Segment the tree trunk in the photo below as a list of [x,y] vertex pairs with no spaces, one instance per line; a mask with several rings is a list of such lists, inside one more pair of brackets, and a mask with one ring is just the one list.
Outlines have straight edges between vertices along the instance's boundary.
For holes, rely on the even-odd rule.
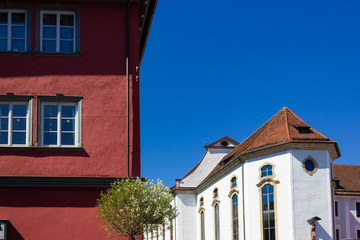
[[135,240],[135,236],[130,236],[130,240]]

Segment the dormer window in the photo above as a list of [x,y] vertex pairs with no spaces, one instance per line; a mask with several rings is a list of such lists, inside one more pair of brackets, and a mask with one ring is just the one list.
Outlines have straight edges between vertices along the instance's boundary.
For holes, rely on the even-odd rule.
[[306,126],[304,127],[296,127],[299,133],[302,134],[307,134],[314,133],[309,129],[311,128]]

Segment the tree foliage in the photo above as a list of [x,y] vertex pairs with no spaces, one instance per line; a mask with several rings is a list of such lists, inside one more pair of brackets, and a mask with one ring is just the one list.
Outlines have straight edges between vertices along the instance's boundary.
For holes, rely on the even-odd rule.
[[131,239],[135,239],[135,236],[141,235],[146,232],[151,232],[161,227],[170,228],[169,222],[176,216],[176,210],[172,205],[173,197],[168,188],[163,185],[161,181],[158,180],[156,184],[148,181],[143,181],[138,178],[134,179],[126,178],[125,179],[119,180],[111,184],[111,188],[108,189],[106,193],[101,192],[101,196],[97,203],[97,207],[98,216],[103,223],[103,228],[108,232],[110,237],[117,239],[121,236],[125,236]]

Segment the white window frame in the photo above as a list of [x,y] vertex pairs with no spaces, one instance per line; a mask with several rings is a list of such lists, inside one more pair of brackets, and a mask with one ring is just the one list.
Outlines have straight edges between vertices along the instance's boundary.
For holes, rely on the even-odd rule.
[[[31,106],[30,101],[17,101],[13,102],[9,101],[0,101],[1,106],[2,105],[9,105],[8,124],[8,131],[7,129],[8,135],[8,144],[0,144],[1,147],[27,147],[31,146],[31,142],[30,140],[31,134],[30,129],[31,131],[31,123],[30,118]],[[27,105],[26,122],[26,135],[25,144],[12,144],[12,133],[14,132],[12,124],[13,114],[13,106],[16,105]],[[4,132],[1,129],[0,132]]]
[[71,52],[70,53],[75,53],[76,51],[76,24],[76,15],[75,11],[60,11],[42,10],[44,11],[40,11],[40,52],[44,52],[43,49],[43,22],[43,15],[46,14],[56,14],[56,53],[68,53],[70,52],[61,52],[60,49],[60,15],[73,15],[73,51]]
[[[59,147],[74,148],[81,147],[81,133],[80,128],[81,130],[80,121],[80,108],[79,106],[80,102],[63,102],[43,101],[45,102],[41,102],[41,131],[40,142],[41,146],[46,147]],[[61,145],[61,106],[75,106],[75,138],[74,145]],[[55,145],[45,145],[44,142],[44,106],[47,105],[57,105],[58,110],[57,113],[56,120],[57,118],[57,144]]]
[[[26,10],[16,9],[0,9],[0,12],[7,12],[8,14],[8,19],[7,24],[1,24],[0,22],[0,25],[6,26],[8,27],[7,38],[7,52],[26,52],[27,50],[27,30],[28,32],[27,25],[27,12]],[[12,51],[11,48],[11,40],[13,39],[11,36],[12,25],[13,26],[18,24],[12,24],[12,13],[25,13],[25,21],[24,25],[25,25],[24,44],[24,51]],[[16,37],[15,39],[17,39]],[[18,39],[20,39],[19,37]]]

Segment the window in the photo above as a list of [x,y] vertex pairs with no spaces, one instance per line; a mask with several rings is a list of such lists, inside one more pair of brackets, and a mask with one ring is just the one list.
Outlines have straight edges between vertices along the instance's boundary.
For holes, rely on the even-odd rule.
[[357,230],[357,238],[360,239],[360,230]]
[[218,189],[216,189],[218,188],[214,189],[213,194],[213,198],[215,198],[213,199],[218,198]]
[[76,50],[76,32],[75,25],[76,27],[75,16],[75,12],[69,11],[40,11],[41,18],[40,23],[40,52],[47,52],[74,53]]
[[26,50],[27,35],[26,16],[26,10],[0,10],[0,51],[25,52]]
[[231,180],[231,188],[233,188],[237,186],[237,181],[236,177],[233,177]]
[[200,215],[201,221],[201,240],[205,240],[205,220],[204,211],[201,211]]
[[318,166],[317,162],[310,156],[305,159],[304,160],[302,164],[302,166],[304,170],[307,174],[314,174],[317,170]]
[[29,102],[0,102],[0,146],[28,146],[30,143],[29,139],[30,137],[29,131],[30,127],[29,114]]
[[200,206],[203,206],[204,205],[204,201],[203,197],[201,197],[199,202]]
[[273,175],[272,171],[273,167],[272,165],[265,165],[265,166],[261,168],[261,177],[271,176]]
[[335,215],[336,217],[339,216],[338,213],[338,203],[339,202],[335,201]]
[[233,236],[233,240],[237,240],[239,239],[238,222],[238,198],[237,194],[234,194],[232,198],[232,224]]
[[357,202],[356,205],[356,217],[360,217],[360,202]]
[[214,210],[215,208],[215,240],[220,240],[220,231],[219,216],[219,204],[216,204]]
[[340,240],[340,234],[339,229],[336,229],[336,239],[334,240]]
[[80,126],[79,102],[65,102],[61,103],[53,102],[41,102],[41,146],[58,147],[80,147]]
[[263,235],[263,240],[275,240],[275,235],[276,237],[275,230],[275,221],[274,200],[274,187],[270,184],[266,184],[266,185],[262,187],[262,205]]

